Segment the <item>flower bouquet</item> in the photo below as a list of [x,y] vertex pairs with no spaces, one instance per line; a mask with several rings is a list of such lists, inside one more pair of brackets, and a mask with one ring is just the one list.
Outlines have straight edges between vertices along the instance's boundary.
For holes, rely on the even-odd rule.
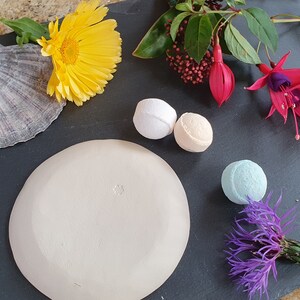
[[[165,55],[172,69],[176,71],[185,83],[200,84],[209,78],[209,85],[212,95],[220,106],[229,99],[235,87],[235,78],[233,72],[223,61],[223,54],[230,55],[243,63],[256,65],[264,76],[250,87],[245,89],[256,90],[266,85],[269,89],[272,103],[267,118],[271,116],[275,111],[279,112],[286,122],[289,109],[292,113],[295,123],[296,132],[295,139],[300,140],[297,119],[300,115],[300,103],[299,99],[300,91],[300,82],[299,69],[283,69],[283,65],[289,54],[284,55],[278,64],[272,61],[270,53],[277,51],[278,41],[278,34],[275,24],[280,23],[300,22],[300,17],[288,14],[269,16],[266,11],[258,7],[247,7],[245,0],[168,0],[170,9],[161,16],[148,31],[132,54],[137,57],[147,59]],[[257,45],[251,45],[247,38],[243,36],[234,23],[237,18],[245,19],[250,33],[257,39]],[[260,56],[264,53],[270,67],[262,62]]]

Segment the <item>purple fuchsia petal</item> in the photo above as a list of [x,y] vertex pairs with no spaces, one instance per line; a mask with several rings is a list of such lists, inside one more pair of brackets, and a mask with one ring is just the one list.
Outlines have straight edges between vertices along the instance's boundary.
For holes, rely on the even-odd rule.
[[272,72],[268,77],[267,83],[269,87],[270,88],[274,91],[276,92],[280,91],[282,86],[287,87],[291,86],[291,82],[288,77],[281,72]]
[[292,100],[293,104],[295,104],[296,107],[300,106],[300,84],[296,85],[294,85],[288,90],[291,94],[292,96]]

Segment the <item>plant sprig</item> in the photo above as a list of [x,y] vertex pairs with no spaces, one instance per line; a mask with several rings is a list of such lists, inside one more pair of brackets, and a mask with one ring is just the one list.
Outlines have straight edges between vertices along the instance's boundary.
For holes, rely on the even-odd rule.
[[[220,43],[225,45],[224,52],[232,55],[237,59],[245,63],[253,64],[257,64],[261,62],[257,49],[257,45],[253,46],[240,32],[231,22],[236,18],[244,18],[248,26],[249,30],[257,39],[257,44],[262,44],[273,52],[275,52],[278,44],[278,34],[274,23],[299,22],[300,17],[284,14],[271,17],[262,9],[258,7],[242,8],[246,4],[245,0],[226,0],[226,6],[217,10],[210,9],[205,0],[168,0],[171,9],[161,16],[149,30],[133,53],[136,56],[142,58],[152,58],[157,57],[164,53],[172,44],[176,39],[177,33],[180,26],[184,19],[188,21],[185,32],[184,43],[184,47],[189,55],[198,62],[202,59],[206,52],[211,46],[211,42],[217,33],[220,37]],[[169,32],[167,30],[165,24],[167,20],[172,20]]]
[[31,42],[36,42],[37,39],[41,38],[41,36],[44,36],[45,38],[49,38],[49,33],[48,29],[46,25],[40,24],[29,18],[25,17],[22,18],[14,20],[9,20],[4,18],[0,18],[0,22],[9,27],[17,34],[16,41],[19,46],[21,46],[24,44]]

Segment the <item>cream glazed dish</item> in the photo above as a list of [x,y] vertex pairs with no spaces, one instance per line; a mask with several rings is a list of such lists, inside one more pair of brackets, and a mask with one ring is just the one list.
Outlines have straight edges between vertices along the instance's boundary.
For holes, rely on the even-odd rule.
[[40,165],[28,178],[16,201],[11,214],[9,226],[9,238],[14,258],[23,275],[39,290],[49,298],[55,300],[94,300],[98,299],[121,300],[137,300],[142,299],[162,285],[173,272],[178,264],[185,250],[189,238],[190,221],[188,204],[184,188],[172,168],[159,156],[136,144],[119,140],[95,140],[78,144],[68,148],[50,158]]

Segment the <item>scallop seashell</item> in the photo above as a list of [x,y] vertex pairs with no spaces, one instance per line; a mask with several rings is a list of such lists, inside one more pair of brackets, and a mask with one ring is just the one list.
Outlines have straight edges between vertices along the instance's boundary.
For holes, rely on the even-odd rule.
[[52,71],[52,66],[51,59],[42,56],[38,45],[28,44],[21,47],[17,45],[11,46],[0,46],[0,148],[8,147],[20,142],[24,142],[34,137],[39,133],[44,131],[58,116],[65,105],[64,100],[60,103],[46,93],[47,85],[49,79]]

